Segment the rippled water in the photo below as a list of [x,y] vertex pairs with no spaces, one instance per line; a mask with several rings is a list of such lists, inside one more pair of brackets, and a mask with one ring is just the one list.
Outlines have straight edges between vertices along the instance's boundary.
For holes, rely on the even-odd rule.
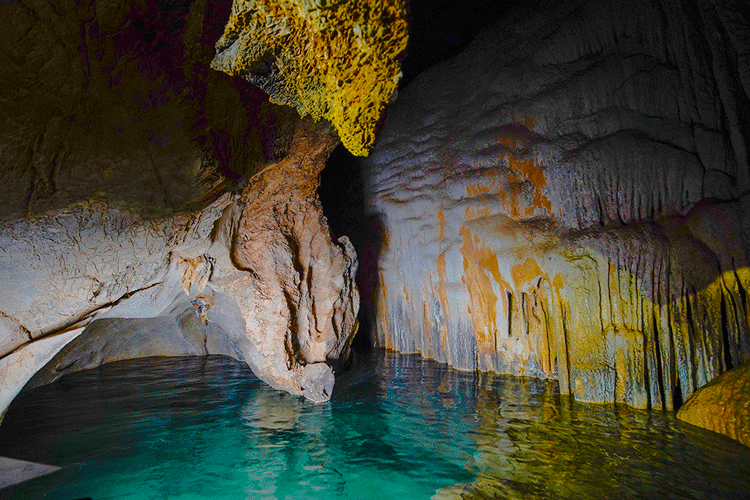
[[544,381],[459,372],[416,356],[377,356],[371,371],[361,371],[344,382],[331,402],[317,405],[274,391],[257,380],[244,366],[228,358],[154,358],[117,363],[67,376],[57,383],[26,392],[15,401],[0,428],[0,455],[62,466],[62,471],[0,492],[2,498],[182,499],[391,498],[559,498],[582,499],[669,498],[750,498],[750,450],[730,440],[676,421],[671,413],[637,411],[623,407],[576,404],[559,395],[556,385]]

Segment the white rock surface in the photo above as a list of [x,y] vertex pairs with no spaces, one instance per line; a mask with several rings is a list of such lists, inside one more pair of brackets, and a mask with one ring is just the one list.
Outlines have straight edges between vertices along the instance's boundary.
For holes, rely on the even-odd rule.
[[[358,295],[354,280],[357,265],[355,251],[346,238],[332,242],[315,190],[324,161],[335,141],[323,127],[314,128],[310,122],[299,128],[292,154],[257,176],[241,195],[227,194],[200,212],[163,219],[147,219],[132,211],[104,206],[80,206],[50,213],[36,219],[9,219],[0,225],[0,335],[0,361],[8,374],[0,391],[3,411],[24,385],[65,343],[51,343],[53,339],[69,339],[57,333],[73,327],[79,332],[91,323],[86,338],[65,352],[56,363],[67,368],[79,358],[81,368],[135,356],[220,353],[236,356],[247,362],[257,376],[274,387],[317,401],[329,400],[334,382],[333,367],[348,356],[349,343],[357,328]],[[118,332],[140,344],[135,346],[118,341]],[[114,318],[123,319],[120,326],[112,323]],[[161,336],[146,340],[143,335]],[[136,318],[156,318],[150,322]]]
[[0,489],[15,485],[20,483],[58,471],[60,467],[13,459],[4,457],[0,457]]
[[425,72],[403,91],[392,107],[367,166],[371,212],[382,222],[384,243],[379,262],[377,339],[381,345],[404,352],[418,352],[461,368],[559,379],[562,391],[584,401],[619,401],[635,406],[671,408],[719,373],[750,358],[750,301],[748,142],[750,130],[741,117],[750,113],[750,68],[746,57],[729,60],[728,53],[747,54],[750,31],[734,5],[698,2],[695,13],[671,0],[591,1],[539,2],[519,7],[476,39],[464,53]]

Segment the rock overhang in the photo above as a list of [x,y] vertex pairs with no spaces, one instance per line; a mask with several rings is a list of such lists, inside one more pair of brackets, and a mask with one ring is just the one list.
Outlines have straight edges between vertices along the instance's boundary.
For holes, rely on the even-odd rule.
[[[64,4],[54,11],[39,4],[38,20],[70,35],[71,54],[76,54],[64,84],[34,86],[42,95],[24,94],[34,105],[5,108],[8,127],[28,114],[32,117],[3,151],[10,156],[15,146],[32,143],[26,162],[6,162],[8,201],[1,229],[3,281],[15,291],[2,298],[1,338],[5,404],[24,385],[24,381],[76,336],[102,336],[103,322],[122,320],[122,325],[148,329],[149,317],[180,334],[175,339],[186,332],[179,322],[204,318],[196,327],[209,329],[226,307],[210,303],[220,297],[232,297],[235,321],[220,322],[233,347],[220,348],[248,362],[259,377],[275,387],[318,401],[328,400],[333,388],[333,367],[346,358],[357,323],[358,295],[353,280],[357,265],[356,254],[346,238],[332,241],[316,193],[319,172],[338,139],[326,124],[300,119],[292,108],[270,105],[263,93],[244,82],[207,69],[218,34],[215,18],[227,17],[204,1],[181,4],[123,4],[90,10],[88,5]],[[1,6],[21,26],[34,16],[12,1]],[[165,312],[174,299],[190,302],[179,315]],[[47,33],[32,30],[31,45],[45,45]],[[14,68],[22,75],[34,68],[27,64]],[[34,50],[30,59],[44,61],[44,53]],[[269,245],[247,248],[254,238]],[[60,62],[53,50],[51,68]],[[11,38],[19,33],[11,28],[5,35]],[[30,182],[18,190],[18,179]],[[201,351],[182,345],[186,353]]]
[[269,93],[271,102],[294,106],[302,116],[311,115],[316,119],[325,118],[333,124],[344,145],[355,155],[366,155],[374,145],[377,128],[386,106],[396,93],[401,75],[399,60],[406,48],[407,38],[406,0],[364,1],[347,0],[334,2],[323,0],[238,0],[233,3],[232,12],[223,36],[217,43],[217,54],[211,66],[235,76],[240,74]]

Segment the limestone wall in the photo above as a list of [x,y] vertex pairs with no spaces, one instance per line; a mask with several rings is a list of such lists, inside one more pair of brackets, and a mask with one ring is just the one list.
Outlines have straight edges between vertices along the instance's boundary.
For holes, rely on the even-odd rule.
[[516,10],[482,35],[463,54],[424,73],[395,102],[366,168],[371,210],[384,227],[376,297],[378,343],[403,352],[418,352],[461,368],[559,379],[562,390],[583,401],[619,401],[638,407],[672,408],[718,374],[750,358],[748,235],[749,224],[748,125],[741,117],[750,115],[750,69],[747,20],[731,6],[699,1],[688,6],[671,1],[631,0],[624,2],[543,2]]
[[338,138],[325,123],[302,122],[294,109],[270,104],[264,91],[208,67],[231,10],[231,2],[141,2],[137,0],[48,2],[11,0],[0,2],[0,171],[0,360],[0,414],[36,371],[50,363],[38,384],[66,373],[114,360],[147,355],[223,353],[245,360],[259,377],[275,387],[319,401],[331,397],[334,365],[347,358],[349,343],[357,327],[356,256],[346,237],[332,242],[316,193],[319,174]]
[[54,2],[9,0],[0,4],[0,106],[0,216],[36,214],[92,199],[108,203],[125,202],[147,206],[154,212],[193,211],[202,208],[201,197],[215,197],[213,191],[250,177],[267,163],[284,157],[298,115],[294,109],[269,104],[264,91],[209,68],[215,45],[229,16],[231,4],[204,0],[165,2],[128,0],[94,1],[61,0]]
[[62,374],[115,360],[154,355],[229,354],[246,362],[258,377],[276,388],[317,401],[330,399],[334,383],[333,369],[348,357],[349,345],[357,327],[358,294],[354,281],[357,266],[356,255],[346,236],[332,242],[316,193],[318,175],[336,140],[327,125],[306,120],[298,127],[288,157],[267,167],[252,178],[241,194],[226,194],[201,211],[152,220],[141,213],[98,204],[73,206],[33,219],[12,217],[0,225],[0,413],[38,370],[50,361],[43,383]]

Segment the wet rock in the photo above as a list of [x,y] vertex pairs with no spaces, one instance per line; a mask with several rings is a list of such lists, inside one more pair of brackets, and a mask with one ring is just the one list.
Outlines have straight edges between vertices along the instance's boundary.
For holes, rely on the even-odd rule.
[[11,402],[18,394],[27,382],[33,375],[53,358],[58,351],[82,332],[84,328],[78,328],[58,335],[47,337],[38,341],[29,343],[0,358],[0,399],[0,421],[4,415]]
[[417,352],[460,368],[559,379],[561,390],[584,402],[622,402],[638,407],[673,408],[717,375],[750,359],[748,216],[748,140],[750,132],[739,117],[750,108],[745,60],[728,61],[725,53],[746,53],[747,26],[732,6],[698,2],[694,12],[677,3],[645,1],[609,2],[579,1],[568,5],[542,2],[514,9],[459,56],[425,72],[406,88],[392,107],[367,167],[371,213],[384,224],[376,287],[378,344],[404,352]]
[[750,447],[750,365],[743,365],[727,372],[716,378],[693,394],[678,411],[677,418],[694,425],[723,434],[745,445]]
[[[229,356],[241,360],[243,355],[235,348],[235,341],[232,337],[239,333],[234,329],[229,333],[220,326],[223,322],[217,313],[210,315],[217,320],[203,322],[201,316],[190,303],[197,298],[208,294],[193,294],[192,300],[187,294],[178,297],[176,306],[153,318],[103,318],[93,320],[85,330],[56,354],[54,358],[35,374],[24,388],[28,389],[50,383],[69,373],[100,366],[110,362],[154,356],[202,356],[214,354]],[[221,302],[232,301],[227,297],[222,297]],[[231,302],[226,305],[231,308]]]
[[327,126],[322,123],[296,135],[289,156],[252,179],[247,191],[253,195],[244,197],[237,206],[238,219],[231,238],[231,262],[245,272],[216,280],[217,286],[236,299],[250,330],[258,333],[250,337],[249,352],[255,353],[247,361],[259,377],[273,386],[316,400],[327,400],[332,393],[334,379],[331,366],[348,353],[348,346],[357,328],[359,297],[354,280],[357,266],[355,250],[346,236],[332,242],[316,192],[319,174],[329,153],[337,141],[319,131]]
[[[84,334],[52,363],[63,371],[134,356],[226,352],[247,361],[261,378],[279,388],[317,400],[327,399],[332,383],[332,366],[346,355],[347,343],[356,327],[357,293],[352,280],[357,260],[347,240],[332,242],[315,193],[318,175],[335,140],[327,129],[305,131],[314,154],[297,150],[294,157],[287,157],[301,118],[294,108],[270,104],[264,91],[209,67],[232,6],[200,0],[189,2],[81,2],[70,0],[50,4],[33,0],[0,2],[0,36],[6,49],[0,57],[0,196],[0,360],[3,370],[1,409],[77,332]],[[246,229],[276,246],[246,248],[242,235]],[[259,182],[276,183],[273,188],[258,190]],[[255,219],[272,225],[253,228]]]

